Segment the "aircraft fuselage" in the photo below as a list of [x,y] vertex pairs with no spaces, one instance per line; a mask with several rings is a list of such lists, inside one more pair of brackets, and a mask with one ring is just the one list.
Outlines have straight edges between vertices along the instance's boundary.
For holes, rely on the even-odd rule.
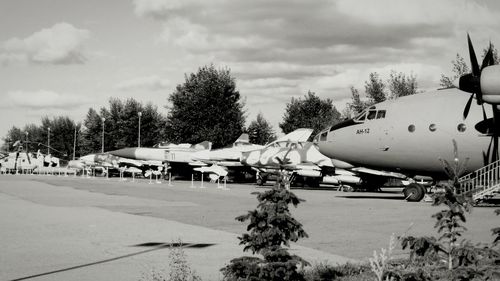
[[[470,95],[455,89],[450,89],[419,94],[383,102],[367,109],[355,118],[344,121],[321,132],[317,137],[320,152],[331,158],[347,162],[352,165],[405,173],[409,175],[428,175],[439,178],[446,177],[440,158],[451,162],[455,161],[452,140],[457,142],[460,162],[468,158],[467,170],[472,171],[484,166],[483,152],[487,152],[491,138],[478,131],[474,126],[483,120],[481,107],[474,102],[468,117],[465,121],[461,113]],[[488,118],[492,117],[491,109],[487,106],[486,111]]]

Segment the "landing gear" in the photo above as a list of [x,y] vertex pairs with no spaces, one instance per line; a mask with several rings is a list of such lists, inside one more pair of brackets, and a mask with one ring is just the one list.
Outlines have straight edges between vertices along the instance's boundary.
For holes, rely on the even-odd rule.
[[404,193],[405,199],[409,202],[418,202],[422,200],[424,198],[426,191],[425,187],[422,185],[414,183],[410,183],[403,191],[403,195]]
[[256,181],[257,185],[262,186],[266,183],[267,179],[267,175],[263,174],[259,174],[259,172],[256,176]]

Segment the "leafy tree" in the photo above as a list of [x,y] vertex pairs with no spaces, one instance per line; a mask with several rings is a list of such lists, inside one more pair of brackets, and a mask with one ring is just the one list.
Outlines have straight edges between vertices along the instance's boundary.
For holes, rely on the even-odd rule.
[[456,56],[455,60],[452,61],[452,72],[453,72],[452,76],[446,76],[442,74],[441,73],[440,86],[445,88],[454,87],[453,82],[457,79],[464,74],[469,73],[470,69],[467,62],[466,62],[464,58],[457,53]]
[[58,116],[51,119],[47,117],[42,118],[42,124],[40,127],[41,134],[43,138],[38,148],[43,153],[47,152],[48,133],[50,133],[50,153],[54,156],[64,159],[72,158],[73,153],[74,135],[75,129],[78,125],[70,118],[66,116]]
[[177,85],[175,92],[170,95],[169,101],[173,104],[167,117],[166,132],[166,136],[169,141],[179,143],[183,142],[196,143],[207,140],[213,143],[214,148],[226,146],[239,136],[243,131],[245,119],[240,93],[236,89],[235,79],[232,77],[229,69],[217,69],[212,65],[199,68],[197,73],[193,73],[185,76],[185,83]]
[[15,126],[13,126],[8,132],[6,136],[3,138],[4,144],[1,148],[2,151],[12,151],[13,149],[12,145],[16,142],[16,141],[25,139],[25,135],[23,131],[19,128]]
[[[387,87],[376,71],[369,74],[369,79],[365,83],[365,95],[368,99],[362,99],[358,89],[352,86],[351,87],[351,102],[347,104],[346,116],[351,116],[357,114],[366,108],[374,104],[385,101],[389,97],[394,99],[399,97],[416,94],[418,89],[417,85],[416,76],[412,75],[407,75],[402,72],[391,71],[390,77],[387,81]],[[386,94],[386,88],[388,87],[390,95]]]
[[291,192],[284,188],[284,184],[267,191],[256,193],[259,203],[256,210],[247,212],[249,213],[235,218],[240,221],[250,221],[247,228],[248,232],[239,237],[241,245],[244,245],[244,251],[250,250],[254,254],[258,254],[263,256],[263,258],[255,257],[242,257],[231,260],[230,264],[220,270],[224,273],[224,280],[228,281],[247,280],[267,280],[271,281],[294,280],[305,280],[303,272],[299,271],[299,266],[309,265],[306,261],[295,255],[291,255],[288,251],[290,241],[296,242],[301,238],[308,237],[306,232],[302,228],[302,224],[293,218],[288,207],[292,203],[295,207],[300,203],[300,199]]
[[373,72],[369,74],[369,80],[365,82],[365,93],[368,98],[368,103],[369,101],[370,105],[377,103],[382,102],[386,100],[385,85],[377,72]]
[[81,137],[82,154],[85,155],[91,153],[100,152],[101,150],[102,125],[101,117],[94,108],[90,108],[87,113],[86,118],[84,119]]
[[416,77],[412,74],[408,76],[402,72],[396,73],[395,71],[391,71],[390,77],[388,81],[388,85],[390,92],[390,98],[394,99],[400,97],[416,94],[417,92],[417,84]]
[[360,97],[359,90],[352,86],[351,87],[351,96],[352,100],[351,103],[348,103],[348,108],[354,115],[359,113],[365,108],[368,106],[368,102],[364,101],[362,101]]
[[114,98],[109,100],[109,108],[102,107],[99,114],[95,109],[90,108],[84,121],[83,142],[86,147],[85,153],[101,152],[102,142],[102,118],[105,118],[104,134],[105,150],[106,151],[127,147],[134,147],[138,146],[139,120],[139,111],[141,114],[141,146],[152,146],[162,140],[162,131],[165,124],[165,117],[159,113],[157,107],[150,104],[144,105],[131,97],[125,101]]
[[251,122],[248,128],[250,142],[255,144],[259,144],[263,145],[273,141],[277,138],[271,126],[268,122],[263,116],[262,113],[259,113],[254,121]]
[[340,114],[334,106],[331,99],[321,99],[313,92],[309,91],[302,100],[301,98],[296,99],[292,97],[291,102],[287,104],[283,120],[279,125],[285,135],[299,128],[310,128],[314,130],[312,136],[316,135],[321,130],[328,126],[339,122],[340,118]]

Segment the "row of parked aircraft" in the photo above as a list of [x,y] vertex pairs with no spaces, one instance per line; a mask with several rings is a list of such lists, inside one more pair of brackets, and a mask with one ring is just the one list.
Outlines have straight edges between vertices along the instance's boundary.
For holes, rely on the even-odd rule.
[[[472,72],[459,78],[457,87],[428,92],[386,101],[367,108],[355,117],[329,127],[316,135],[313,142],[307,141],[312,133],[312,129],[299,129],[265,146],[251,144],[248,140],[248,135],[244,134],[229,148],[211,150],[208,141],[195,145],[185,144],[162,144],[152,148],[124,148],[106,153],[86,156],[70,164],[76,167],[87,165],[130,166],[147,171],[165,169],[167,165],[174,171],[184,171],[193,170],[208,174],[215,179],[229,174],[242,175],[249,172],[256,174],[257,183],[264,184],[269,175],[281,170],[287,170],[297,183],[305,183],[315,187],[321,182],[354,185],[363,184],[372,188],[377,188],[390,178],[410,180],[410,184],[402,190],[408,201],[420,201],[426,192],[425,187],[411,180],[419,177],[427,177],[435,181],[448,178],[441,161],[452,163],[467,161],[466,172],[472,172],[494,162],[497,168],[491,175],[495,185],[500,189],[500,171],[498,142],[500,133],[500,65],[494,65],[493,52],[490,46],[480,67],[469,36],[468,41]],[[457,159],[452,146],[453,141],[458,145],[460,159]],[[485,110],[485,106],[491,107],[491,111]],[[471,93],[467,101],[466,92]]]

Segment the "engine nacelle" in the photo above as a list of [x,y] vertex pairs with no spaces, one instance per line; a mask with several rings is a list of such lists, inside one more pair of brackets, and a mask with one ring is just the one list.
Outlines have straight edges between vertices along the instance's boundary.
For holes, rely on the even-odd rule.
[[485,103],[494,104],[500,104],[500,65],[494,65],[483,68],[481,72],[480,83],[481,91],[483,95],[482,98]]

